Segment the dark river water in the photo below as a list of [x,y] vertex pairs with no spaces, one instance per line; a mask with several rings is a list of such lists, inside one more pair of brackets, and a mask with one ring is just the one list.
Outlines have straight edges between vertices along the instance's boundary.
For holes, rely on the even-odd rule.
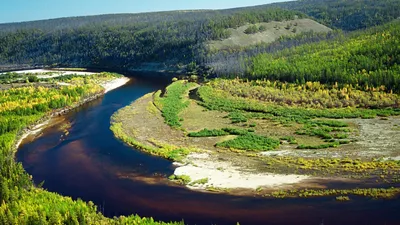
[[[112,133],[109,129],[111,116],[114,112],[147,93],[164,87],[166,83],[151,81],[133,77],[130,83],[108,93],[103,97],[78,108],[64,116],[55,120],[62,121],[46,128],[41,136],[30,142],[26,141],[21,145],[16,158],[23,163],[25,169],[32,175],[36,183],[44,182],[45,189],[68,196],[94,202],[106,216],[137,214],[165,221],[184,221],[188,224],[235,224],[239,221],[241,225],[251,224],[326,225],[353,224],[380,225],[400,224],[400,199],[390,200],[375,200],[352,197],[352,201],[343,203],[336,202],[333,197],[304,199],[266,199],[194,192],[182,187],[168,186],[162,176],[167,176],[173,173],[174,167],[169,161],[147,155],[129,147],[114,138]],[[64,137],[60,127],[69,122],[71,126],[68,135]]]

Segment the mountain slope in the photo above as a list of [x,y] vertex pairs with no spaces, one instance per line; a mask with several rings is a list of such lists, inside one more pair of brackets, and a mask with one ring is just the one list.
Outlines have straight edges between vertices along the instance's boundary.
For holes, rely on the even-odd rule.
[[[347,30],[353,30],[382,24],[400,16],[400,2],[395,0],[303,0],[250,7],[221,10],[198,10],[129,14],[120,14],[64,18],[20,23],[0,24],[0,70],[5,70],[13,68],[43,66],[88,67],[95,67],[126,70],[138,69],[145,70],[165,70],[187,72],[186,65],[211,66],[218,74],[227,73],[243,74],[244,70],[239,68],[229,69],[220,69],[212,65],[220,65],[227,61],[238,60],[239,56],[230,54],[236,51],[238,46],[247,52],[251,51],[255,53],[241,55],[242,58],[265,52],[267,47],[253,46],[260,44],[259,40],[265,42],[280,41],[281,35],[294,34],[300,33],[300,27],[297,32],[283,30],[263,36],[263,32],[244,36],[242,30],[247,27],[275,21],[284,21],[296,19],[313,18],[329,27]],[[223,61],[206,47],[209,41],[227,40],[227,43],[213,42],[217,49],[228,51]],[[318,41],[320,36],[313,34],[311,39]],[[290,42],[288,46],[294,45]]]

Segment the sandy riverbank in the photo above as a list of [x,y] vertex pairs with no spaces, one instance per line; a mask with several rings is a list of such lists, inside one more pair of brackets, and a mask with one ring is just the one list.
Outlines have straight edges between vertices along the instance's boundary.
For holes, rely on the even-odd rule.
[[[32,135],[35,135],[44,129],[49,123],[52,117],[53,117],[60,114],[58,113],[54,113],[42,122],[34,126],[33,128],[29,129],[25,129],[22,133],[22,134],[16,143],[15,146],[18,150],[18,148],[24,139]],[[104,89],[104,94],[110,91],[122,86],[128,82],[130,81],[130,79],[126,77],[121,77],[123,78],[117,78],[109,81],[102,84],[101,85],[105,90]],[[60,112],[64,113],[73,108],[68,108],[70,109],[61,109]],[[87,102],[94,99],[91,97],[86,100],[82,102]],[[80,105],[82,104],[77,104],[76,107]]]
[[207,187],[235,189],[240,188],[250,189],[265,188],[275,188],[280,186],[293,184],[305,181],[310,178],[309,176],[299,175],[286,175],[266,173],[258,173],[254,171],[244,171],[238,167],[233,166],[231,163],[217,160],[212,160],[209,154],[205,153],[193,153],[188,156],[184,165],[180,164],[175,164],[180,166],[175,169],[174,175],[186,175],[191,178],[192,182],[203,179],[207,179],[206,184],[196,184],[192,185],[189,183],[188,187],[194,189],[206,189]]
[[18,148],[24,139],[31,135],[35,135],[45,128],[49,123],[50,121],[50,119],[48,119],[43,122],[38,124],[31,129],[29,129],[21,135],[20,139],[17,141],[15,147]]
[[121,77],[123,78],[118,78],[110,81],[100,85],[105,89],[105,93],[109,92],[110,91],[115,89],[124,85],[130,81],[130,79],[126,77]]
[[[54,70],[36,69],[32,69],[34,70],[30,70],[12,71],[12,72],[21,74],[22,73],[27,73],[38,74],[37,77],[40,78],[51,78],[68,75],[74,75],[72,74],[84,76],[85,75],[90,75],[97,74],[93,72],[77,71],[68,71]],[[50,75],[45,73],[53,73]],[[4,74],[5,73],[0,73],[0,74]]]

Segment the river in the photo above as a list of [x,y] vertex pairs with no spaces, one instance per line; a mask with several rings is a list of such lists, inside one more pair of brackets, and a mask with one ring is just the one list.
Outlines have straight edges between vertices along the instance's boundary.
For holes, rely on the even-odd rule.
[[[114,138],[109,128],[111,114],[147,93],[163,88],[168,83],[148,80],[141,78],[133,78],[128,84],[110,92],[101,98],[86,104],[53,121],[60,121],[43,130],[41,135],[33,140],[28,139],[21,144],[17,153],[17,160],[21,162],[28,173],[32,175],[36,184],[44,181],[43,187],[50,191],[56,192],[76,199],[80,198],[86,201],[93,201],[106,216],[114,216],[136,214],[165,221],[184,221],[188,224],[235,224],[239,221],[241,225],[252,224],[288,224],[295,225],[378,224],[400,224],[400,199],[388,200],[375,200],[353,197],[350,202],[338,203],[331,197],[303,199],[267,199],[195,192],[180,186],[168,185],[164,177],[173,173],[174,167],[170,161],[147,155],[127,146]],[[71,124],[68,136],[60,129],[67,121]]]

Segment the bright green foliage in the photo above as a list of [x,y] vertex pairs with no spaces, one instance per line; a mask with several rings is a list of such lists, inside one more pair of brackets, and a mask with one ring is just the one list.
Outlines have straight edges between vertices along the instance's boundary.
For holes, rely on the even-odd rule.
[[223,90],[236,97],[242,97],[261,101],[267,103],[273,103],[284,106],[298,106],[310,108],[343,108],[347,107],[368,108],[398,107],[400,104],[400,97],[396,94],[387,93],[385,88],[383,87],[366,91],[363,87],[354,87],[351,85],[342,85],[343,87],[339,89],[338,85],[325,85],[318,82],[307,82],[303,84],[298,84],[265,80],[257,80],[251,81],[235,79],[233,80],[226,80],[218,79],[209,83],[213,88]]
[[256,56],[252,59],[252,66],[250,70],[250,77],[253,79],[263,78],[273,80],[279,80],[287,82],[292,82],[319,81],[322,83],[335,84],[335,83],[359,86],[367,90],[375,88],[379,88],[383,85],[385,90],[389,91],[400,92],[400,58],[396,56],[400,55],[400,20],[395,22],[353,34],[348,37],[341,37],[328,41],[322,41],[318,43],[304,45],[271,54],[263,54]]
[[390,199],[396,197],[400,192],[400,188],[396,188],[392,187],[393,188],[368,188],[346,189],[310,189],[294,190],[286,191],[282,190],[276,191],[266,195],[265,196],[277,198],[287,198],[294,197],[307,198],[312,197],[333,196],[337,196],[336,199],[338,201],[348,201],[351,199],[347,196],[342,195],[353,195],[358,196],[369,197],[374,199],[383,198]]
[[191,182],[191,178],[189,176],[185,175],[172,175],[168,178],[171,180],[179,183],[185,185],[190,183]]
[[196,180],[190,183],[190,185],[194,185],[198,184],[203,185],[207,183],[208,183],[209,179],[210,178],[205,177],[207,178],[201,178],[203,179]]
[[249,133],[244,135],[235,138],[235,139],[230,140],[215,144],[218,147],[231,148],[235,149],[253,151],[263,151],[272,150],[278,148],[280,144],[279,140],[277,140],[270,138],[254,134]]
[[127,135],[124,131],[122,122],[120,122],[119,118],[127,108],[123,108],[115,114],[113,115],[112,120],[112,124],[110,128],[114,135],[121,140],[129,145],[153,155],[158,156],[174,161],[180,161],[191,152],[189,151],[191,150],[179,148],[175,146],[163,144],[159,144],[159,146],[155,147],[146,145]]
[[[268,81],[264,81],[246,82],[238,80],[230,80],[216,79],[200,87],[197,92],[201,100],[200,104],[211,110],[217,110],[230,112],[230,118],[239,118],[248,119],[252,118],[263,119],[267,119],[281,123],[282,125],[289,126],[296,123],[304,124],[303,128],[297,130],[295,134],[300,135],[316,136],[330,141],[328,143],[316,146],[302,145],[298,148],[315,149],[336,147],[342,144],[349,144],[350,140],[342,140],[348,138],[350,130],[347,123],[331,119],[354,118],[373,118],[379,115],[399,115],[400,111],[398,108],[368,109],[352,107],[329,109],[320,109],[296,106],[288,107],[282,106],[259,99],[263,91],[258,91],[253,94],[253,90],[261,90],[265,85],[269,87]],[[285,90],[277,87],[269,95],[278,98],[282,98],[285,94]],[[372,95],[367,92],[361,93],[361,90],[359,95]],[[394,99],[398,99],[398,94],[391,94]],[[293,144],[298,143],[294,140],[289,140]],[[316,87],[310,84],[309,88]],[[289,83],[284,85],[290,86]],[[228,130],[223,130],[229,132]]]
[[336,196],[336,201],[350,201],[350,198],[347,196],[338,196],[337,198]]
[[179,114],[181,112],[189,105],[189,101],[184,99],[184,95],[187,94],[188,90],[196,84],[192,83],[189,83],[186,81],[178,81],[173,83],[166,88],[166,92],[164,96],[158,100],[161,107],[162,114],[165,119],[166,123],[172,127],[177,128],[181,126]]
[[[304,107],[284,107],[274,104],[267,104],[261,101],[255,99],[243,97],[234,96],[228,92],[220,88],[213,87],[215,82],[221,82],[221,80],[216,80],[200,87],[197,92],[201,100],[200,104],[211,110],[218,110],[231,112],[235,112],[239,110],[255,113],[256,112],[261,113],[265,116],[269,115],[279,119],[280,122],[290,121],[303,123],[313,118],[331,118],[336,119],[347,118],[370,117],[376,117],[377,114],[394,115],[400,115],[400,110],[391,108],[383,109],[360,109],[351,107],[343,108],[328,109],[324,110],[303,108]],[[230,85],[234,90],[236,81],[228,80],[222,80],[226,85]]]

